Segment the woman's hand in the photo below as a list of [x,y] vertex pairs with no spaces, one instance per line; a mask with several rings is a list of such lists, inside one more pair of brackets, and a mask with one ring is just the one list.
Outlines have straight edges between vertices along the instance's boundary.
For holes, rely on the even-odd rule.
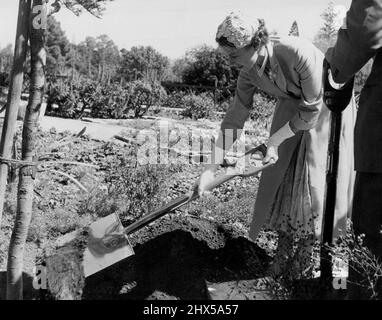
[[198,194],[200,197],[207,194],[207,192],[209,192],[210,191],[205,188],[215,179],[215,170],[210,169],[206,169],[201,175],[199,179],[196,182],[193,189],[194,189],[194,193],[198,193]]
[[202,196],[207,192],[206,187],[215,179],[215,174],[219,168],[219,165],[224,162],[224,149],[220,147],[223,145],[223,140],[222,131],[220,131],[216,144],[213,145],[212,150],[211,157],[204,166],[204,170],[199,178],[195,183],[193,187],[193,196],[197,195]]
[[211,191],[206,189],[209,184],[215,179],[215,171],[210,169],[208,169],[204,171],[200,177],[199,180],[198,190],[199,196],[202,196],[206,194],[206,193]]
[[278,146],[271,145],[267,147],[267,151],[266,155],[263,160],[263,165],[270,164],[275,164],[278,160],[279,159],[278,154]]
[[263,160],[263,164],[269,164],[269,163],[273,164],[277,162],[279,158],[278,155],[278,147],[286,140],[294,136],[295,132],[291,129],[289,121],[280,129],[272,135],[269,139],[267,149],[267,153],[264,159]]

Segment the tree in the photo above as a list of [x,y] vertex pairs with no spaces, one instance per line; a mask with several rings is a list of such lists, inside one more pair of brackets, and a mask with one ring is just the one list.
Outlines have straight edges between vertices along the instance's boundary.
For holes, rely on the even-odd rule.
[[[19,0],[19,5],[17,29],[16,35],[14,57],[9,88],[4,122],[2,132],[0,147],[0,156],[4,159],[9,159],[11,156],[12,148],[16,126],[18,107],[20,102],[24,76],[24,69],[27,53],[27,45],[29,37],[29,18],[31,7],[31,0]],[[2,218],[8,173],[8,163],[2,161],[0,164],[0,226]]]
[[331,1],[328,6],[325,10],[321,15],[321,16],[324,21],[324,25],[320,29],[315,38],[313,43],[323,52],[326,52],[328,48],[333,46],[336,42],[339,23],[340,18],[341,20],[340,13],[334,6]]
[[[24,249],[32,216],[33,195],[34,185],[34,165],[23,165],[20,169],[19,178],[17,204],[17,213],[9,247],[7,270],[7,299],[10,300],[22,299],[23,284],[22,279]],[[29,162],[33,162],[36,136],[35,133],[37,121],[43,99],[45,80],[45,70],[44,72],[46,58],[45,45],[45,30],[41,27],[39,28],[31,26],[30,31],[31,61],[31,78],[30,95],[23,126],[22,139],[22,161]],[[33,0],[33,7],[46,5],[44,0]],[[44,13],[33,10],[31,16],[31,25],[37,16]]]
[[117,71],[119,63],[120,57],[119,50],[113,41],[106,35],[102,35],[97,37],[95,43],[95,50],[93,53],[94,62],[98,68],[97,77],[98,81],[110,84],[111,80],[115,75]]
[[46,61],[47,69],[47,73],[52,74],[61,74],[65,72],[65,69],[71,65],[70,57],[70,50],[71,46],[70,43],[61,27],[61,24],[52,16],[47,17],[46,43],[46,52],[47,56]]
[[[16,46],[15,51],[15,61],[10,91],[15,95],[13,102],[19,102],[22,83],[22,67],[26,59],[26,35],[31,35],[31,80],[29,101],[23,127],[22,142],[22,157],[24,164],[20,170],[18,190],[17,213],[9,247],[7,271],[7,299],[22,299],[23,285],[22,281],[23,259],[24,248],[32,215],[32,205],[33,201],[35,165],[31,164],[34,153],[35,127],[42,101],[45,82],[45,22],[47,17],[46,0],[33,0],[33,8],[31,12],[31,0],[20,0],[20,4]],[[6,116],[1,145],[1,151],[8,150],[8,146],[13,141],[14,129],[17,113],[17,103],[13,108],[7,107]],[[102,3],[108,0],[57,1],[53,5],[53,12],[58,11],[62,2],[75,13],[79,6],[83,5],[85,9],[96,15],[102,8]],[[4,183],[0,185],[4,190],[0,193],[1,213],[3,209],[7,170],[7,165],[3,163],[1,166],[0,177]],[[8,113],[12,114],[14,122],[9,121],[12,126],[10,131],[6,128]],[[2,153],[3,158],[8,158],[9,154]],[[11,88],[17,86],[17,90]],[[3,171],[4,165],[6,169]]]
[[72,53],[73,57],[73,64],[79,73],[89,78],[108,84],[112,81],[115,80],[119,66],[120,60],[120,53],[116,44],[106,35],[101,35],[96,38],[88,37],[78,45],[73,47]]
[[136,47],[132,47],[131,50],[121,49],[121,63],[119,73],[120,77],[128,81],[145,79],[152,81],[162,81],[166,75],[170,65],[170,60],[161,54],[152,47],[150,46],[140,46]]
[[187,57],[181,57],[183,58],[179,58],[174,61],[171,66],[172,74],[174,75],[175,81],[173,82],[182,82],[183,78],[183,75],[185,71],[188,67],[189,65],[189,61],[185,58]]
[[[13,48],[11,43],[4,48],[0,50],[0,87],[2,86],[7,87],[9,82],[9,77],[12,69],[13,53]],[[4,110],[5,106],[1,106],[0,113]]]
[[74,62],[76,70],[81,74],[86,75],[90,80],[95,72],[95,64],[94,53],[96,50],[96,39],[92,37],[87,37],[86,39],[74,48],[73,53],[74,51],[76,56]]
[[213,86],[216,84],[219,86],[236,86],[236,81],[238,76],[239,70],[236,66],[231,66],[227,58],[222,53],[211,47],[204,45],[205,46],[197,47],[187,52],[185,58],[187,62],[182,75],[184,84],[197,85]]
[[289,36],[294,36],[299,37],[299,30],[298,25],[296,21],[294,21],[291,27],[289,34]]
[[12,68],[13,54],[13,48],[12,44],[8,44],[6,47],[1,50],[0,51],[0,73],[10,73]]
[[[15,50],[12,72],[4,122],[0,147],[0,157],[8,159],[10,156],[18,110],[21,95],[24,76],[24,70],[27,54],[27,46],[29,34],[29,16],[31,5],[31,0],[19,0],[19,12],[17,30]],[[55,0],[51,5],[52,8],[50,14],[58,12],[63,5],[76,14],[79,14],[82,10],[86,10],[99,18],[104,10],[104,3],[114,0]],[[8,171],[8,165],[5,163],[0,163],[0,226],[2,216]]]
[[96,17],[101,18],[102,14],[106,9],[105,6],[106,2],[110,2],[114,0],[55,0],[51,5],[53,9],[52,14],[57,12],[61,9],[62,5],[71,11],[76,15],[79,16],[84,10]]
[[[320,29],[318,33],[315,38],[314,43],[322,52],[326,53],[327,49],[334,46],[336,42],[337,38],[338,29],[342,26],[346,11],[346,8],[342,6],[334,6],[331,1],[328,6],[325,10],[321,15],[324,21],[324,25]],[[373,60],[373,58],[371,58],[356,75],[355,80],[355,92],[359,93],[363,87],[371,71]]]
[[[51,10],[48,19],[48,26],[46,43],[47,47],[47,69],[49,73],[63,73],[70,68],[74,71],[73,67],[82,73],[86,71],[86,73],[90,78],[93,73],[103,76],[108,82],[115,71],[116,67],[110,68],[111,64],[116,63],[116,56],[119,56],[118,49],[114,44],[107,36],[103,35],[96,39],[89,37],[82,43],[78,46],[70,44],[59,22],[52,16],[64,6],[75,14],[80,15],[84,10],[99,18],[105,9],[105,3],[112,0],[55,0],[51,5]],[[103,62],[97,62],[95,57],[96,53],[100,48],[103,52],[98,60],[103,59]],[[107,42],[106,47],[108,50],[108,45],[112,47],[109,52],[105,52],[105,40]],[[104,58],[109,54],[110,61]]]

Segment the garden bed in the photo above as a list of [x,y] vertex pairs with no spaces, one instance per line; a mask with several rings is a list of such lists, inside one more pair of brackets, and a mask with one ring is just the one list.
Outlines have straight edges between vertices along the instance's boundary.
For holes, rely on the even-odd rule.
[[[130,235],[136,254],[130,258],[86,279],[81,299],[166,299],[170,297],[178,299],[192,298],[206,300],[220,282],[240,281],[251,281],[262,276],[269,260],[267,253],[245,238],[250,216],[250,209],[256,194],[257,178],[243,180],[237,179],[215,190],[213,194],[203,199],[199,199],[177,211],[162,218],[151,225]],[[51,298],[46,292],[34,290],[32,286],[33,269],[45,250],[60,236],[87,226],[88,224],[114,212],[119,214],[125,226],[155,209],[190,190],[200,170],[200,164],[192,165],[135,167],[134,156],[134,145],[90,140],[86,135],[77,137],[68,132],[62,133],[52,130],[47,132],[39,132],[38,155],[49,154],[54,161],[73,161],[99,166],[98,171],[92,168],[57,164],[55,168],[75,177],[89,192],[82,192],[73,182],[62,176],[56,176],[46,171],[41,172],[36,179],[34,211],[25,254],[25,299],[42,299]],[[17,185],[10,185],[2,223],[0,255],[1,270],[6,270],[6,255],[15,216]],[[144,190],[144,196],[136,190]],[[133,199],[130,203],[125,199]]]

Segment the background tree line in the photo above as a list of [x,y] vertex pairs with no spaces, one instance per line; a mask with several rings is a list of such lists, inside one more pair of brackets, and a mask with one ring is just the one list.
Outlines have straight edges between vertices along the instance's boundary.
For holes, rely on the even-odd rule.
[[[57,77],[84,78],[96,81],[103,84],[123,83],[139,80],[148,80],[152,82],[159,82],[163,81],[181,83],[189,85],[215,86],[222,87],[235,87],[239,70],[234,66],[230,66],[226,58],[213,47],[205,45],[199,46],[187,51],[182,57],[172,60],[159,52],[151,46],[134,46],[128,50],[124,48],[120,49],[109,36],[104,34],[97,37],[88,37],[83,41],[77,44],[71,43],[68,39],[59,22],[51,14],[48,18],[48,29],[46,30],[47,72],[48,79]],[[331,1],[328,6],[322,14],[323,24],[314,38],[313,42],[323,53],[335,43],[339,22],[339,12]],[[5,85],[12,65],[13,53],[12,45],[8,45],[3,48],[0,47],[0,85]],[[370,71],[372,60],[358,73],[356,91],[360,91]],[[288,34],[295,37],[300,35],[298,24],[294,21]],[[27,75],[30,68],[27,58],[26,70]]]
[[[184,56],[173,61],[150,46],[135,46],[128,50],[124,48],[120,49],[109,36],[104,34],[97,37],[88,37],[83,41],[77,44],[71,43],[59,23],[52,14],[48,19],[48,27],[46,31],[46,47],[47,57],[46,68],[48,77],[83,77],[109,84],[113,82],[126,82],[143,79],[153,81],[169,81],[189,84],[214,86],[217,82],[218,86],[227,86],[234,85],[238,72],[237,68],[229,66],[227,59],[213,47],[205,46],[196,47],[186,52]],[[2,74],[2,81],[4,86],[5,77],[11,72],[13,53],[12,44],[0,49],[0,74]],[[26,66],[28,72],[28,62]]]
[[[233,95],[239,70],[236,66],[231,66],[226,57],[212,46],[203,45],[190,49],[180,58],[172,60],[150,46],[136,46],[129,49],[119,49],[112,39],[106,35],[95,37],[89,37],[77,44],[70,42],[60,24],[51,14],[47,19],[46,41],[45,45],[47,56],[46,66],[48,106],[48,115],[79,118],[85,115],[96,117],[118,117],[143,116],[147,108],[142,109],[139,103],[149,106],[156,105],[179,108],[186,104],[183,95],[192,91],[195,96],[204,92],[203,98],[206,106],[212,106],[219,111],[225,111]],[[342,22],[339,17],[340,13],[332,2],[321,15],[323,23],[316,35],[313,42],[323,53],[335,43],[338,29]],[[12,55],[12,45],[8,46],[0,50],[0,86],[5,84],[11,67]],[[356,76],[356,91],[360,91],[368,76],[372,63],[372,59]],[[173,83],[195,86],[203,86],[210,89],[198,92],[182,87],[175,87],[175,91],[184,90],[181,94],[174,95],[171,87]],[[289,33],[290,36],[301,36],[297,20],[292,23]],[[25,73],[27,80],[30,70],[30,58],[26,58]],[[195,105],[200,105],[199,98],[198,103],[188,103],[191,115],[192,108],[203,110]],[[165,85],[168,98],[162,91],[161,84]],[[197,101],[196,97],[186,101]],[[198,117],[203,116],[204,112],[198,113]],[[134,95],[139,95],[140,99],[135,99]],[[29,87],[25,84],[24,90]]]

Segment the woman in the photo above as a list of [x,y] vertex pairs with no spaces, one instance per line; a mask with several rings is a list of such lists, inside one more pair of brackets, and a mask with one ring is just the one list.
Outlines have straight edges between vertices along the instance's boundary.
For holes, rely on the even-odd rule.
[[[264,164],[271,163],[275,164],[262,173],[249,235],[255,241],[262,227],[277,230],[279,234],[279,244],[273,271],[280,273],[284,263],[290,262],[294,245],[298,244],[297,259],[292,260],[298,263],[298,272],[304,274],[307,270],[311,271],[311,256],[314,240],[320,240],[325,194],[328,147],[330,128],[330,112],[323,102],[323,54],[311,43],[301,38],[295,37],[280,38],[277,42],[270,42],[263,20],[254,21],[240,13],[231,13],[218,28],[216,39],[220,49],[233,63],[238,64],[241,68],[234,100],[227,112],[221,126],[221,130],[209,162],[205,167],[199,181],[199,194],[203,194],[206,186],[214,177],[219,165],[223,160],[225,152],[239,136],[239,132],[249,115],[253,97],[256,87],[278,98],[271,127],[267,153],[263,160]],[[338,236],[340,230],[345,230],[346,220],[350,213],[353,191],[353,133],[355,113],[355,102],[353,98],[352,107],[348,107],[344,113],[341,139],[334,236]]]

